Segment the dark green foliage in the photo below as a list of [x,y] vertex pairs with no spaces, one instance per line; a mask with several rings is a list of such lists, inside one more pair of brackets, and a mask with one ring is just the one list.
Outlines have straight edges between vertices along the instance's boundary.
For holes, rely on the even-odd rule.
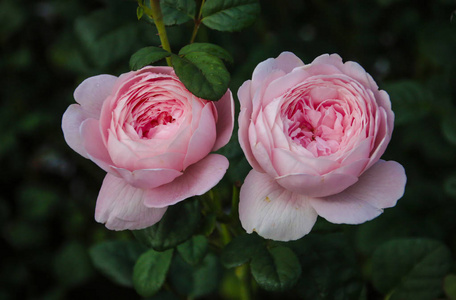
[[264,249],[264,240],[256,234],[244,234],[234,238],[223,250],[221,257],[221,261],[223,265],[227,268],[231,268],[239,266],[249,261],[256,256],[256,254]]
[[373,284],[379,291],[390,295],[390,299],[435,299],[442,292],[443,279],[449,270],[452,263],[451,254],[447,247],[440,242],[427,239],[402,239],[390,241],[378,247],[373,256],[372,261],[372,266]]
[[158,252],[152,249],[150,249],[139,257],[134,267],[133,274],[133,284],[135,289],[141,296],[146,297],[152,296],[158,292],[164,283],[171,261],[173,254],[173,249],[167,250],[163,252]]
[[251,267],[252,274],[259,286],[269,291],[284,291],[289,289],[295,285],[301,273],[301,266],[295,254],[289,248],[281,246],[277,246],[257,252],[255,256],[252,258]]
[[118,284],[130,287],[133,286],[132,278],[134,265],[141,254],[147,250],[144,246],[134,241],[109,241],[100,243],[94,246],[90,249],[90,255],[94,266],[102,273]]
[[151,47],[146,47],[139,50],[132,55],[130,59],[130,68],[133,70],[137,70],[142,68],[155,62],[165,58],[171,56],[171,53],[158,47],[149,46]]
[[200,216],[200,207],[199,202],[195,199],[189,199],[178,204],[169,207],[162,219],[156,224],[145,229],[132,231],[136,238],[145,245],[161,251],[175,247],[185,241],[192,236],[199,224]]
[[186,55],[193,52],[204,52],[210,54],[219,58],[226,61],[226,62],[233,63],[233,59],[230,53],[220,46],[208,43],[193,43],[184,47],[179,51],[179,55]]
[[202,9],[203,23],[210,28],[221,31],[239,31],[251,25],[256,19],[260,12],[260,5],[258,0],[213,0],[209,1],[206,1]]
[[197,96],[206,100],[217,101],[226,93],[230,80],[230,74],[226,69],[222,61],[216,56],[204,51],[196,51],[194,52],[189,52],[182,57],[175,55],[172,56],[172,63],[175,70],[176,74],[188,90]]
[[194,0],[160,0],[165,25],[178,25],[186,22],[191,20],[195,18],[196,10],[196,5]]
[[171,265],[169,277],[170,277],[170,281],[176,291],[182,294],[188,295],[191,297],[201,297],[212,293],[216,290],[220,283],[222,273],[221,272],[222,270],[217,256],[210,252],[199,264],[193,266],[187,263],[179,256],[175,256]]
[[312,234],[301,239],[287,244],[296,254],[303,270],[296,287],[299,294],[303,299],[344,299],[348,300],[361,298],[363,285],[357,264],[355,254],[352,248],[343,234],[334,234],[328,233],[323,235]]
[[177,246],[177,250],[180,255],[188,264],[192,265],[196,265],[200,262],[202,258],[204,258],[208,250],[208,242],[207,238],[201,235],[197,235],[183,243]]

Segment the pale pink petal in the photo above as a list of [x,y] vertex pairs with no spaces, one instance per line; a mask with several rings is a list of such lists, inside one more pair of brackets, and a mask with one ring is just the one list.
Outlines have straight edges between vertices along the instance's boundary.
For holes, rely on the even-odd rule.
[[149,208],[144,205],[145,190],[133,187],[127,183],[122,179],[108,173],[104,180],[98,196],[95,212],[95,218],[97,222],[104,223],[108,229],[115,230],[133,230],[145,228],[153,225],[159,221],[166,211],[167,207],[159,208]]
[[314,59],[310,65],[326,64],[333,65],[339,69],[341,70],[343,67],[343,63],[344,65],[342,58],[337,54],[322,54]]
[[84,109],[97,116],[97,120],[99,117],[101,112],[101,108],[105,99],[111,94],[114,85],[118,77],[104,74],[91,77],[86,79],[78,86],[74,92],[74,98]]
[[211,109],[210,102],[202,109],[198,126],[194,132],[189,142],[186,155],[183,166],[184,170],[190,165],[195,163],[199,161],[203,158],[210,152],[214,145],[216,137],[216,128],[214,116]]
[[264,95],[262,98],[262,105],[263,107],[269,104],[275,99],[284,95],[289,90],[293,88],[306,80],[310,75],[305,66],[300,68],[296,68],[290,72],[279,77],[270,82],[265,88]]
[[272,71],[277,70],[281,70],[287,73],[291,72],[295,68],[299,66],[303,66],[304,64],[301,59],[300,59],[294,54],[290,52],[283,52],[276,58],[270,58],[258,64],[254,71],[252,75],[252,84],[254,91],[258,86],[258,84],[266,78]]
[[376,83],[372,80],[370,80],[371,77],[365,70],[361,65],[356,62],[350,61],[346,61],[342,68],[342,69],[345,74],[356,80],[361,83],[361,84],[367,88],[374,90],[378,90],[378,87]]
[[242,84],[238,90],[237,95],[241,106],[241,110],[244,108],[250,109],[251,111],[252,107],[252,99],[251,91],[252,93],[251,86],[251,80],[247,80]]
[[317,219],[317,214],[313,208],[309,205],[309,198],[305,196],[290,192],[278,185],[274,179],[268,175],[252,170],[247,176],[240,192],[239,215],[242,226],[249,233],[254,231],[264,238],[282,241],[296,240],[309,233]]
[[258,171],[262,172],[263,170],[256,160],[252,152],[249,137],[249,126],[251,125],[250,120],[250,116],[251,110],[244,108],[240,111],[238,120],[239,124],[238,137],[240,145],[243,151],[246,158],[251,166]]
[[378,117],[377,115],[378,123],[376,126],[377,131],[376,134],[375,147],[376,145],[375,151],[371,155],[370,161],[366,168],[369,168],[378,161],[385,151],[389,142],[391,138],[391,133],[392,129],[388,128],[387,119],[387,113],[381,106],[378,111]]
[[277,148],[272,150],[272,157],[271,161],[279,176],[291,174],[298,174],[300,173],[312,175],[322,175],[330,172],[340,167],[340,163],[321,157],[316,158],[314,157],[310,157],[284,149]]
[[205,193],[217,184],[223,177],[228,167],[229,163],[225,156],[214,154],[210,154],[203,159],[187,168],[182,176],[178,177],[170,183],[147,191],[147,198],[144,204],[150,207],[163,207],[172,205],[185,199],[197,195],[201,195]]
[[80,133],[80,129],[82,122],[89,118],[90,116],[87,112],[82,109],[80,105],[76,104],[71,104],[67,109],[64,114],[62,118],[62,129],[66,143],[75,151],[82,156],[86,158],[89,158],[87,153],[84,147],[82,142],[82,138]]
[[134,163],[134,170],[141,169],[170,169],[179,170],[179,171],[183,170],[183,162],[185,154],[181,153],[165,152],[164,153],[144,158],[139,160]]
[[113,167],[111,168],[115,169],[126,182],[135,187],[145,189],[151,189],[169,183],[178,177],[182,175],[182,173],[178,171],[171,169],[142,169],[131,171],[125,169]]
[[103,169],[107,172],[112,172],[112,168],[110,167],[113,163],[104,143],[102,139],[99,127],[99,121],[94,119],[87,119],[82,123],[81,128],[81,134],[84,148],[85,148],[90,159],[96,163],[99,167]]
[[218,118],[216,126],[217,138],[213,147],[212,151],[215,151],[226,145],[230,140],[233,131],[234,123],[234,102],[232,94],[229,89],[222,98],[218,101],[214,102],[215,106],[217,110]]
[[333,223],[359,224],[372,219],[382,213],[384,208],[392,207],[396,205],[397,200],[403,196],[406,181],[406,177],[404,169],[400,164],[394,161],[386,161],[380,160],[375,164],[361,176],[358,182],[339,194],[320,199],[311,198],[311,204],[315,209],[319,215]]
[[113,164],[121,168],[132,170],[136,169],[135,168],[135,164],[143,157],[141,157],[124,143],[118,140],[115,134],[110,130],[108,130],[108,135],[107,148],[109,152],[109,156],[112,158]]
[[325,175],[320,176],[305,174],[292,174],[279,177],[276,178],[278,184],[290,191],[293,192],[311,197],[324,197],[336,194],[341,192],[358,181],[358,177],[347,174],[330,173]]

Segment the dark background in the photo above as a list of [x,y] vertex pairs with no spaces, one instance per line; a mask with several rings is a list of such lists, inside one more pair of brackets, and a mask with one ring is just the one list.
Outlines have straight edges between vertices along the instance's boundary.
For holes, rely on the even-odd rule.
[[[130,232],[111,232],[93,220],[95,202],[104,174],[96,165],[73,152],[65,143],[60,127],[62,113],[74,101],[72,94],[77,85],[87,77],[103,73],[117,75],[128,71],[129,56],[142,47],[159,44],[154,27],[143,21],[136,21],[136,1],[104,0],[31,1],[1,0],[0,5],[0,97],[1,101],[0,120],[0,247],[3,251],[0,264],[0,299],[132,299],[139,298],[133,290],[115,285],[95,270],[88,254],[90,246],[108,239],[131,239]],[[235,63],[229,67],[232,77],[231,88],[234,94],[243,81],[249,79],[255,66],[266,58],[275,57],[285,50],[295,52],[306,64],[322,53],[339,53],[343,59],[359,62],[390,95],[396,115],[396,125],[392,140],[384,158],[395,160],[404,165],[408,178],[406,193],[395,208],[389,209],[375,220],[359,226],[346,226],[370,300],[382,298],[370,283],[369,259],[377,245],[396,237],[426,237],[441,241],[456,255],[456,16],[452,19],[456,6],[456,1],[448,0],[421,1],[405,0],[281,1],[261,1],[262,14],[253,26],[239,33],[221,33],[201,27],[197,41],[210,41],[226,48],[234,57]],[[243,181],[248,168],[234,142],[227,154],[232,161],[226,182]],[[188,43],[192,29],[192,23],[168,28],[172,49],[176,50]]]

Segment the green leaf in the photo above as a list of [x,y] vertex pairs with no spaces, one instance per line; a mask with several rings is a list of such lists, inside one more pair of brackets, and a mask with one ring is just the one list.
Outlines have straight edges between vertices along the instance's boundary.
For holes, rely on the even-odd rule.
[[212,55],[217,57],[230,63],[233,63],[233,59],[229,52],[227,51],[223,48],[217,45],[209,43],[193,43],[183,47],[179,52],[179,55],[186,55],[193,52],[204,52]]
[[177,248],[178,252],[185,261],[190,264],[193,265],[197,265],[206,254],[208,249],[208,241],[206,237],[201,235],[197,235],[192,237],[192,238],[181,244]]
[[219,285],[222,275],[222,269],[218,260],[218,257],[212,253],[209,253],[198,265],[194,266],[187,263],[179,256],[175,256],[171,265],[169,277],[174,288],[178,293],[190,296],[190,297],[197,298],[211,293],[215,291]]
[[296,291],[302,299],[325,299],[330,300],[335,299],[344,300],[361,299],[363,286],[358,269],[355,253],[349,244],[346,237],[342,234],[337,233],[329,234],[319,235],[310,234],[299,240],[286,243],[286,245],[292,249],[299,259],[303,272],[296,286]]
[[432,100],[433,102],[433,97],[430,91],[417,82],[409,80],[402,80],[383,85],[383,89],[387,91],[390,97],[392,104],[392,108],[395,114],[395,124],[398,125],[406,124],[420,119],[427,115],[430,111]]
[[121,285],[129,287],[133,286],[132,278],[134,265],[140,255],[147,250],[144,246],[135,241],[107,241],[96,245],[91,248],[89,253],[95,268],[115,282]]
[[196,9],[196,5],[195,0],[160,0],[160,3],[163,15],[164,20],[164,24],[168,26],[173,25],[178,25],[186,22],[191,20],[195,18]]
[[253,258],[251,264],[251,271],[253,276],[259,285],[266,290],[271,291],[283,291],[294,286],[301,274],[301,266],[298,259],[292,250],[286,247],[278,246],[267,250],[258,252]]
[[216,218],[216,214],[214,213],[209,213],[209,214],[205,216],[202,226],[201,231],[205,236],[209,236],[215,230],[217,221]]
[[252,234],[245,234],[235,237],[223,250],[221,256],[221,261],[223,265],[227,268],[231,268],[239,266],[249,261],[259,252],[264,248],[264,240],[256,234],[254,233]]
[[155,62],[167,57],[171,56],[171,53],[161,48],[157,47],[149,46],[151,47],[145,47],[139,50],[132,55],[130,59],[130,68],[133,70],[137,70],[142,68]]
[[444,279],[444,286],[443,286],[445,293],[449,300],[456,300],[456,275],[452,274],[448,274]]
[[198,201],[194,198],[191,198],[169,207],[162,219],[157,224],[142,230],[136,230],[132,231],[137,239],[148,247],[151,247],[159,251],[161,251],[175,247],[191,237],[198,226],[200,218],[200,206]]
[[144,13],[144,9],[142,7],[138,6],[137,9],[137,13],[136,11],[137,15],[137,19],[140,20],[142,17]]
[[172,258],[174,249],[172,249],[162,252],[158,252],[152,249],[150,249],[139,257],[134,267],[133,276],[133,284],[136,291],[143,297],[151,297],[160,290],[165,280]]
[[251,25],[256,19],[260,12],[259,0],[212,0],[210,1],[206,1],[202,9],[202,17],[203,15],[202,23],[209,27],[209,28],[221,31],[238,31]]
[[217,101],[225,94],[229,86],[230,76],[223,63],[219,58],[205,52],[191,52],[182,58],[176,55],[172,55],[172,61],[176,74],[188,90],[196,96],[211,101]]
[[382,245],[374,252],[372,260],[372,272],[373,284],[375,288],[384,293],[390,295],[390,300],[407,299],[412,299],[416,300],[425,299],[435,299],[442,292],[443,278],[448,271],[451,265],[451,254],[445,245],[438,241],[427,239],[399,239],[390,241]]

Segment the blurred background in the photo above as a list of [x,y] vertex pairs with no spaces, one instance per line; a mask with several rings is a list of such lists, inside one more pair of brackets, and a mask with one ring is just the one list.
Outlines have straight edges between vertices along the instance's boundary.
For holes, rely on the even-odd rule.
[[[130,232],[112,232],[94,221],[95,201],[105,173],[95,165],[74,152],[65,144],[61,130],[61,117],[67,107],[74,102],[73,91],[82,80],[90,76],[104,73],[118,75],[128,71],[129,56],[142,47],[159,44],[154,27],[145,21],[136,19],[136,2],[117,0],[38,0],[1,0],[0,5],[0,97],[1,101],[0,118],[0,247],[3,253],[0,259],[0,299],[140,299],[134,290],[116,285],[95,270],[89,255],[89,248],[98,242],[110,239],[131,239]],[[225,48],[234,56],[235,63],[228,67],[232,75],[231,89],[235,93],[244,80],[249,79],[255,66],[266,58],[275,57],[285,50],[295,52],[306,64],[322,53],[338,53],[346,60],[353,60],[361,64],[390,95],[396,115],[396,125],[392,140],[384,158],[398,161],[405,167],[408,179],[405,195],[394,209],[388,209],[377,219],[359,226],[334,226],[346,232],[356,260],[361,279],[367,287],[368,299],[382,299],[370,283],[370,257],[377,246],[396,237],[426,237],[442,241],[456,258],[456,1],[452,0],[345,0],[339,1],[317,0],[261,0],[262,11],[260,17],[253,26],[239,33],[223,33],[209,30],[202,25],[196,41],[209,41]],[[225,182],[242,182],[249,168],[235,139],[225,151],[232,162]],[[187,44],[191,36],[192,24],[167,28],[172,47],[175,51]]]

